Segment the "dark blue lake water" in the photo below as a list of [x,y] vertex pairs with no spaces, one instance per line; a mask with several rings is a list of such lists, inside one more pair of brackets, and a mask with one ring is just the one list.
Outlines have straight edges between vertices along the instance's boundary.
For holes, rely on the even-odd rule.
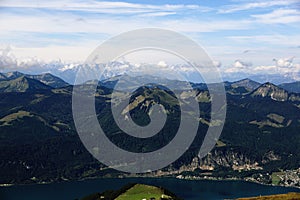
[[161,186],[167,189],[186,200],[196,200],[203,199],[207,200],[214,199],[230,199],[234,198],[264,195],[292,192],[300,192],[300,189],[292,188],[268,186],[242,181],[221,181],[199,180],[195,181],[185,180],[181,180],[173,178],[127,178],[123,179],[99,179],[79,181],[56,183],[41,185],[22,185],[7,187],[0,187],[0,199],[5,200],[73,200],[87,195],[92,193],[99,192],[110,189],[118,189],[128,183],[141,183]]

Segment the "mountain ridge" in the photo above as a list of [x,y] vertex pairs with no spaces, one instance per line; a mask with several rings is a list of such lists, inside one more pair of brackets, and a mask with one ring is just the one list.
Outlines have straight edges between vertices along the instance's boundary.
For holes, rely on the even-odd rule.
[[267,82],[261,85],[250,93],[249,95],[256,98],[260,97],[261,98],[270,98],[276,101],[293,101],[295,102],[300,101],[300,94],[298,93],[288,91],[281,87],[269,82]]
[[[279,170],[294,170],[298,165],[300,158],[299,146],[300,108],[300,95],[288,92],[270,83],[265,83],[251,93],[244,89],[245,93],[231,90],[231,86],[227,84],[227,112],[227,116],[222,134],[214,150],[202,160],[197,156],[205,132],[210,124],[218,125],[218,122],[210,122],[210,114],[211,98],[207,89],[199,87],[194,87],[193,91],[177,91],[183,99],[183,104],[188,106],[191,101],[189,97],[189,92],[193,92],[199,103],[200,115],[196,119],[199,124],[197,135],[189,149],[174,163],[158,172],[152,172],[152,176],[172,174],[188,173],[201,177],[207,176],[228,178],[232,177],[249,178],[269,183],[272,178],[270,174]],[[89,177],[117,176],[121,173],[109,169],[94,159],[84,147],[77,134],[72,115],[72,86],[55,89],[36,80],[24,76],[9,81],[11,83],[16,80],[21,83],[28,80],[37,85],[42,85],[45,89],[32,89],[26,92],[27,88],[11,92],[0,92],[0,153],[0,165],[2,169],[0,175],[4,183],[35,183],[79,179]],[[126,114],[130,114],[135,122],[141,126],[149,123],[149,111],[152,105],[159,103],[163,104],[168,117],[164,128],[150,140],[141,140],[133,137],[129,137],[119,129],[112,119],[111,105],[111,89],[98,85],[95,97],[95,108],[99,122],[110,140],[119,147],[134,152],[148,152],[153,151],[167,144],[175,135],[180,117],[178,102],[175,96],[164,87],[157,87],[153,85],[139,87],[133,94]],[[128,96],[129,94],[118,91],[118,95]],[[288,98],[280,96],[282,92],[288,94]],[[259,174],[263,174],[264,179],[259,179]],[[6,83],[7,81],[0,81],[0,85]],[[279,91],[279,95],[271,94]],[[84,89],[86,85],[79,85]],[[194,113],[191,109],[190,116]],[[292,184],[298,184],[297,183],[288,181]]]
[[26,92],[36,90],[49,90],[53,88],[49,86],[48,86],[41,82],[37,80],[29,78],[23,75],[24,76],[21,76],[11,80],[1,81],[0,84],[0,91],[3,92]]
[[23,76],[40,81],[40,82],[53,88],[59,88],[68,86],[70,85],[60,78],[51,74],[52,73],[46,73],[34,75],[25,74],[17,71],[12,71],[14,72],[0,73],[0,81],[8,81],[13,80],[22,76]]
[[[253,80],[249,78],[244,78],[239,80],[233,81],[224,81],[223,83],[225,87],[229,90],[233,90],[233,93],[245,94],[251,92],[264,84],[269,83],[286,90],[290,93],[300,93],[300,83],[299,81],[288,83],[276,84],[268,82],[262,84]],[[54,88],[58,88],[70,86],[70,84],[58,77],[50,73],[37,74],[35,75],[26,74],[16,71],[12,71],[14,72],[0,73],[0,82],[3,81],[12,80],[21,76],[25,76],[32,79],[35,79],[45,84]],[[120,75],[105,79],[98,82],[103,86],[112,89],[118,81],[120,76],[121,77],[125,78],[124,81],[132,81],[135,83],[144,82],[148,80],[152,83],[154,79],[155,80],[164,84],[162,85],[166,85],[166,83],[173,85],[175,89],[177,83],[185,83],[187,82],[173,79],[166,79],[154,76],[149,77],[137,76],[135,77],[124,74],[125,75]],[[206,83],[199,83],[189,82],[193,88],[207,89]],[[241,88],[244,88],[244,91],[237,91]],[[94,80],[90,80],[95,85]]]
[[251,91],[255,89],[261,85],[261,84],[248,78],[244,78],[246,79],[242,79],[237,81],[231,82],[230,86],[231,85],[233,87],[241,87],[241,86],[246,88],[247,90]]
[[279,84],[279,86],[283,88],[284,89],[285,89],[290,92],[296,93],[300,93],[300,81],[295,81],[297,82],[285,83]]

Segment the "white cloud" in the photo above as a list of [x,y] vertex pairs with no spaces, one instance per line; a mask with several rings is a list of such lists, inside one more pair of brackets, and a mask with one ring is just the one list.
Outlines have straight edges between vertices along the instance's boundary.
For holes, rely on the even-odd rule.
[[33,73],[46,72],[51,69],[55,69],[58,70],[58,69],[63,67],[64,63],[59,60],[55,60],[47,61],[34,57],[30,56],[31,57],[24,57],[22,58],[15,56],[11,47],[7,47],[0,50],[0,65],[2,70],[5,71],[20,71],[29,73]]
[[152,12],[150,13],[140,14],[139,17],[161,17],[170,15],[174,15],[178,13],[175,12]]
[[233,65],[230,66],[225,68],[223,72],[230,78],[230,74],[248,74],[248,76],[260,74],[269,75],[280,75],[283,77],[287,77],[291,79],[292,80],[300,80],[300,64],[298,63],[293,63],[294,57],[287,57],[289,58],[285,58],[273,59],[276,65],[260,65],[252,66],[251,63],[247,63],[239,60],[236,60]]
[[265,1],[259,1],[241,4],[236,4],[228,6],[218,11],[221,13],[230,13],[247,10],[254,9],[262,8],[266,8],[276,6],[286,6],[294,4],[300,2],[297,0],[269,0]]
[[0,50],[0,69],[11,68],[12,68],[17,65],[17,61],[15,57],[11,52],[11,48],[10,47],[6,47],[6,48]]
[[140,28],[151,27],[164,28],[176,31],[187,32],[212,32],[226,30],[247,30],[251,24],[251,22],[247,20],[224,20],[218,19],[207,21],[203,21],[195,19],[180,19],[182,20],[170,19],[154,20],[151,18],[138,18],[134,17],[130,18],[123,18],[104,16],[100,18],[98,17],[89,17],[88,19],[78,20],[78,16],[75,16],[67,14],[55,15],[45,14],[38,17],[34,16],[4,15],[3,13],[0,19],[0,24],[2,35],[17,31],[22,32],[51,33],[94,33],[115,34],[122,32]]
[[[291,8],[297,0],[289,1],[278,0],[272,1],[257,1],[249,3],[239,2],[234,5],[223,7],[224,12],[237,12],[243,10],[259,8],[269,8],[260,10],[251,16],[246,12],[240,17],[227,15],[224,17],[215,13],[218,8],[213,8],[191,4],[157,5],[149,3],[144,4],[140,3],[116,2],[89,0],[85,1],[79,0],[47,1],[37,0],[19,0],[13,1],[5,0],[0,2],[0,7],[4,12],[0,12],[0,24],[1,30],[0,39],[2,43],[18,46],[17,56],[37,56],[43,59],[85,60],[89,53],[103,41],[116,34],[134,29],[151,27],[164,28],[187,34],[206,46],[210,54],[216,56],[216,60],[222,60],[223,65],[231,64],[233,59],[251,60],[254,64],[266,65],[271,64],[265,61],[265,54],[270,54],[271,58],[267,58],[271,63],[272,57],[285,56],[283,52],[291,53],[280,47],[296,46],[300,38],[295,32],[299,29],[294,27],[294,32],[289,33],[285,30],[281,31],[271,24],[261,26],[261,21],[293,21],[298,15],[298,11]],[[237,54],[246,48],[259,49],[261,53],[250,52],[253,59],[245,58]],[[283,7],[270,13],[262,14],[272,6]],[[250,35],[228,36],[240,33]],[[280,46],[275,52],[274,44]],[[211,35],[207,32],[219,32]],[[201,13],[209,11],[208,15]],[[252,35],[258,32],[262,35]],[[283,27],[288,30],[289,25]],[[6,9],[8,8],[19,8],[17,9]],[[228,41],[226,37],[232,41]]]
[[262,23],[270,24],[279,23],[285,24],[290,23],[300,22],[300,11],[295,9],[278,9],[273,11],[270,13],[264,14],[250,15],[253,17],[258,21]]
[[168,66],[168,64],[164,61],[159,61],[157,65],[162,68],[164,68]]
[[292,57],[288,58],[274,59],[272,60],[276,62],[276,66],[285,68],[286,67],[292,67],[293,65],[293,61],[294,57]]
[[270,74],[279,72],[277,70],[277,66],[273,65],[268,65],[270,66],[261,65],[263,66],[256,66],[251,69],[252,71],[252,73],[262,73],[266,74],[266,73]]
[[1,3],[1,7],[22,8],[37,8],[41,9],[42,8],[55,10],[66,11],[79,11],[100,13],[113,14],[135,14],[153,12],[171,11],[190,10],[197,10],[203,12],[210,11],[212,8],[197,5],[193,5],[176,4],[172,5],[168,4],[162,5],[140,4],[136,3],[120,2],[100,1],[90,0],[82,1],[78,0],[74,0],[70,1],[71,0],[59,1],[56,0],[52,1],[24,1],[18,0],[13,2],[9,1],[5,1]]
[[236,60],[233,65],[233,67],[241,69],[245,69],[253,65],[251,64],[253,63],[245,62],[240,60]]
[[[251,22],[247,20],[225,19],[219,19],[211,18],[208,20],[204,20],[188,13],[201,13],[214,10],[208,7],[190,4],[169,4],[159,5],[119,2],[97,1],[93,0],[83,1],[78,0],[72,1],[33,1],[35,0],[27,1],[18,0],[16,1],[7,1],[1,2],[0,6],[5,12],[1,13],[0,24],[2,35],[6,33],[6,36],[12,33],[17,32],[54,33],[96,33],[115,34],[126,31],[139,28],[150,27],[164,28],[184,32],[210,32],[226,30],[240,30],[247,29],[251,26]],[[185,16],[178,19],[169,18],[166,16],[181,14]],[[17,8],[22,8],[22,12],[10,12],[7,8]],[[160,17],[160,20],[153,20],[153,17]]]
[[215,61],[214,59],[213,64],[214,66],[218,68],[220,68],[222,65],[223,64],[219,61]]
[[[59,60],[49,61],[42,60],[34,57],[20,58],[15,56],[12,51],[16,50],[9,47],[0,50],[0,66],[2,67],[1,71],[20,71],[26,73],[32,74],[49,72],[54,74],[59,75],[65,71],[69,71],[76,72],[76,68],[82,64],[82,62],[63,62]],[[253,64],[239,59],[229,66],[221,66],[221,63],[217,61],[213,61],[214,65],[220,68],[220,72],[229,77],[233,74],[246,74],[250,75],[263,74],[267,75],[270,74],[277,74],[286,77],[288,77],[292,80],[300,80],[300,63],[293,63],[295,57],[287,57],[285,58],[274,59],[275,64],[271,65],[257,65],[253,66]],[[141,72],[155,72],[153,75],[161,76],[160,75],[172,77],[176,74],[189,76],[197,74],[194,68],[183,64],[175,65],[170,65],[162,60],[155,64],[136,64],[125,61],[119,62],[112,66],[109,71],[113,73],[126,72],[140,73]]]
[[238,73],[247,72],[250,66],[251,68],[252,64],[253,63],[247,62],[246,62],[239,60],[235,60],[233,64],[230,66],[225,67],[224,70],[225,73]]

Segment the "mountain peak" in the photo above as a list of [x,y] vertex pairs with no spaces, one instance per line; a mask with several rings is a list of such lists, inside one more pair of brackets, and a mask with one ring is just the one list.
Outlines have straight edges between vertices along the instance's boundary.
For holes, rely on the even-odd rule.
[[268,87],[279,87],[274,84],[270,82],[266,82],[261,85],[264,85]]
[[246,88],[248,91],[252,91],[260,86],[260,83],[259,83],[248,78],[243,79],[238,81],[234,81],[236,82],[231,83],[231,85],[233,88],[242,87]]
[[18,71],[14,71],[10,72],[4,73],[2,74],[8,79],[14,79],[24,75],[24,74]]
[[284,101],[288,100],[289,95],[287,91],[279,87],[272,83],[268,82],[266,82],[252,92],[250,95],[253,97],[271,98],[272,99],[276,101]]
[[0,81],[5,80],[7,80],[7,78],[4,74],[0,73]]
[[242,79],[236,82],[240,82],[244,81],[251,82],[249,81],[254,82],[256,82],[248,78],[243,78],[245,79]]
[[49,73],[43,73],[45,74],[35,75],[25,75],[28,77],[32,79],[38,80],[39,81],[46,85],[47,85],[54,88],[59,88],[68,86],[70,85],[61,79]]
[[232,82],[225,82],[226,89],[230,94],[234,94],[234,95],[238,94],[239,95],[244,94],[248,94],[260,86],[261,84],[252,80],[248,78],[246,78],[238,81]]
[[36,75],[32,75],[24,74],[20,72],[16,71],[12,71],[14,72],[0,73],[0,81],[7,81],[17,79],[24,76],[25,77],[39,81],[44,84],[54,88],[59,88],[68,86],[70,85],[63,80],[55,76],[50,73],[45,73]]

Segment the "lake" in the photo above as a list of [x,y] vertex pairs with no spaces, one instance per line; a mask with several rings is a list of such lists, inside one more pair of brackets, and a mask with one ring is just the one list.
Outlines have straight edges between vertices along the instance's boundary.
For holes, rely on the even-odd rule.
[[242,181],[224,181],[202,180],[183,180],[172,178],[125,178],[121,179],[113,178],[106,178],[104,179],[95,179],[80,181],[76,181],[36,185],[19,185],[8,187],[0,187],[0,199],[3,200],[60,200],[73,200],[88,195],[92,193],[99,192],[110,189],[118,189],[128,183],[141,183],[161,186],[167,189],[186,200],[196,200],[203,199],[207,200],[214,199],[212,200],[221,199],[230,199],[234,198],[264,195],[292,192],[300,192],[300,189],[283,187],[261,185],[259,184]]

